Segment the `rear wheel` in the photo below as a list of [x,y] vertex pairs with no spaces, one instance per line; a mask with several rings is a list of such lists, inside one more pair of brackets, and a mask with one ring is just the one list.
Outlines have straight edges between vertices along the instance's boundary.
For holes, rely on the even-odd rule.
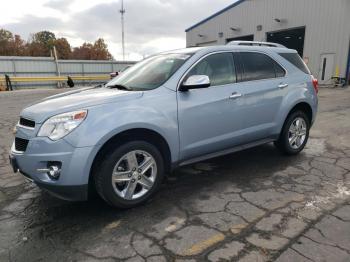
[[162,156],[157,148],[148,142],[142,141],[132,141],[111,150],[105,157],[99,169],[95,175],[96,188],[100,196],[113,206],[121,208],[130,208],[140,204],[148,200],[151,196],[159,187],[164,175],[164,162]]
[[304,112],[300,111],[296,111],[289,115],[283,127],[282,132],[279,138],[275,143],[278,149],[279,149],[284,153],[288,155],[294,155],[300,153],[304,148],[308,140],[310,127],[310,122],[308,118]]

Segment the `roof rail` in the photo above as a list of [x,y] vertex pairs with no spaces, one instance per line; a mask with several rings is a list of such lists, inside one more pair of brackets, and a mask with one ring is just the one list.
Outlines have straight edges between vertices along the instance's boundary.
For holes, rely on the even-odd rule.
[[273,47],[286,48],[286,47],[282,45],[277,43],[267,42],[249,41],[232,41],[226,44],[229,45],[235,45],[252,46],[260,46]]

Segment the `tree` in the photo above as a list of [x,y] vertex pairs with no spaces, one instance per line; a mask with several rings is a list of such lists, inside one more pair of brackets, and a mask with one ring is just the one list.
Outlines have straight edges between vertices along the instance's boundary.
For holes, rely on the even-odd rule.
[[13,56],[50,56],[54,45],[56,47],[57,53],[59,59],[70,59],[93,60],[111,60],[113,57],[108,50],[108,46],[102,38],[97,39],[93,44],[86,42],[79,47],[72,48],[67,39],[65,38],[56,38],[55,34],[49,31],[41,31],[31,35],[30,39],[27,43],[18,35],[13,35],[13,33],[4,29],[0,29],[0,55]]
[[28,42],[26,45],[27,55],[30,56],[36,57],[41,56],[50,56],[50,52],[43,46],[43,44],[35,42]]
[[76,59],[87,60],[109,60],[114,59],[108,50],[108,46],[107,45],[102,38],[100,38],[94,42],[94,44],[84,42],[82,46],[73,49],[72,58]]
[[17,56],[23,56],[27,55],[27,51],[26,49],[25,42],[19,35],[15,35],[13,39],[10,43],[10,49],[12,50],[12,54],[10,55]]
[[11,41],[9,40],[13,39],[13,34],[9,31],[4,29],[0,29],[0,41]]
[[59,39],[55,40],[54,44],[56,48],[58,57],[60,59],[70,59],[72,55],[72,50],[70,45],[66,38],[57,38]]
[[109,53],[107,44],[105,43],[104,39],[100,38],[97,40],[96,40],[93,46],[93,55],[92,59],[97,60],[110,60],[113,58],[111,54]]
[[49,31],[42,31],[35,33],[32,37],[32,41],[35,42],[43,44],[44,46],[50,50],[51,50],[56,40],[56,38],[55,34]]
[[0,55],[4,55],[7,56],[11,55],[10,43],[13,39],[13,34],[9,31],[4,29],[0,29]]
[[77,47],[73,49],[72,58],[74,59],[87,60],[91,60],[92,54],[93,45],[90,43],[83,43],[83,45],[79,47]]
[[0,29],[0,55],[14,56],[18,56],[25,55],[26,53],[25,47],[25,43],[21,38],[19,35],[12,36],[14,35],[9,31],[4,29]]
[[36,33],[31,36],[31,40],[27,45],[29,53],[29,55],[34,56],[50,56],[51,52],[52,49],[56,40],[55,34],[51,32],[47,31],[41,31]]

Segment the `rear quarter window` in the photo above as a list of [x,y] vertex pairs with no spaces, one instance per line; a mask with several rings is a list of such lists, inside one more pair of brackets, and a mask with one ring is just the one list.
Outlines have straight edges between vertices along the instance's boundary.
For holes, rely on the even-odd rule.
[[285,76],[285,72],[283,68],[279,65],[273,59],[266,55],[261,53],[251,52],[241,52],[239,56],[240,56],[241,61],[243,69],[243,81],[248,81],[268,79],[283,77]]
[[281,56],[298,68],[300,70],[306,74],[311,74],[310,70],[308,68],[304,62],[299,55],[300,54],[294,53],[279,53],[280,57]]

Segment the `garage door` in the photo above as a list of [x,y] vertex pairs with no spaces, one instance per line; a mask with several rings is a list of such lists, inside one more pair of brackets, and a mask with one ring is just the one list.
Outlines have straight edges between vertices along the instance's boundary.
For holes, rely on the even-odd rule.
[[288,48],[297,50],[300,56],[303,57],[304,44],[305,34],[305,27],[300,28],[288,29],[276,32],[268,32],[266,37],[268,42],[272,42],[281,44],[287,47]]
[[248,36],[243,36],[231,38],[227,38],[226,41],[226,43],[228,43],[232,41],[254,41],[254,35],[246,35]]

